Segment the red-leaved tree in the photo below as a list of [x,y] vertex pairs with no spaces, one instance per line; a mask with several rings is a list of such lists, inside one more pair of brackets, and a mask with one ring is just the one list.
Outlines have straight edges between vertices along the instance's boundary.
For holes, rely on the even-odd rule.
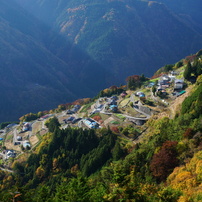
[[150,164],[150,170],[151,170],[154,177],[159,181],[164,181],[167,177],[178,164],[177,153],[176,147],[178,143],[179,142],[173,141],[167,141],[165,142],[164,142],[161,148],[158,153],[154,154],[152,160]]

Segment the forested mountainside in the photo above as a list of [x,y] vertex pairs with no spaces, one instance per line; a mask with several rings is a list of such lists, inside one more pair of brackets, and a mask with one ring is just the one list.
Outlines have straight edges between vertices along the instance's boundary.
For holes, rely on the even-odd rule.
[[[164,5],[156,2],[142,1],[138,0],[132,1],[128,0],[122,1],[84,1],[80,0],[76,1],[52,1],[52,4],[48,1],[32,1],[32,3],[22,0],[17,0],[24,7],[36,16],[52,26],[56,32],[60,33],[71,43],[82,49],[88,54],[104,68],[113,73],[114,78],[110,78],[110,80],[122,82],[124,78],[134,73],[140,74],[146,72],[150,77],[154,69],[164,65],[169,62],[173,63],[184,56],[197,51],[201,46],[201,34],[187,25],[181,18],[170,9]],[[65,60],[66,55],[60,56]],[[50,18],[50,14],[55,17]],[[62,52],[60,47],[58,51]],[[198,6],[194,4],[193,7]]]
[[[167,65],[157,71],[152,80],[136,74],[127,78],[127,86],[117,87],[113,86],[108,89],[103,89],[95,99],[79,100],[72,105],[62,105],[45,116],[39,118],[33,114],[28,114],[20,118],[21,124],[7,127],[3,133],[6,133],[1,148],[3,157],[0,162],[0,197],[2,202],[11,200],[20,201],[39,201],[50,202],[59,201],[70,202],[79,201],[83,202],[92,201],[99,202],[128,201],[147,202],[166,201],[179,202],[183,201],[194,202],[202,200],[202,50],[196,54],[189,56],[172,65]],[[22,126],[29,124],[30,129],[23,131]],[[21,140],[13,142],[17,133]],[[69,121],[72,116],[76,117],[77,122]],[[117,104],[116,112],[110,108]],[[145,120],[141,123],[137,120]]]
[[[0,41],[1,53],[0,57],[1,61],[0,66],[0,73],[1,77],[0,84],[1,94],[0,107],[0,121],[14,121],[24,114],[30,112],[36,112],[42,110],[48,110],[55,107],[59,104],[69,101],[70,102],[86,95],[93,96],[97,90],[103,88],[105,83],[104,72],[100,69],[98,64],[92,60],[85,54],[76,48],[68,47],[68,42],[65,46],[64,52],[72,52],[65,58],[69,63],[66,62],[57,57],[57,55],[49,50],[45,45],[50,43],[49,35],[54,35],[54,39],[58,37],[57,45],[60,46],[66,43],[66,41],[59,37],[57,33],[52,33],[49,27],[38,20],[19,6],[13,1],[0,1],[0,17],[1,21],[0,26]],[[96,78],[92,77],[91,81],[98,82],[96,87],[87,82],[83,83],[72,71],[73,68],[81,65],[81,60],[85,60],[87,62],[81,67],[83,68],[87,65],[86,71],[90,71],[91,66],[98,68],[96,72],[100,75]],[[84,81],[87,77],[82,77]]]
[[163,3],[176,13],[181,19],[182,20],[194,29],[195,29],[201,33],[202,33],[202,29],[201,14],[201,1],[199,0],[195,0],[194,2],[191,0],[180,1],[180,0],[171,1],[167,0],[157,0],[157,2],[159,2]]
[[[173,63],[184,56],[195,52],[201,48],[202,39],[200,30],[195,28],[197,25],[190,26],[191,21],[183,17],[185,15],[178,15],[178,11],[174,7],[168,6],[166,1],[162,3],[136,0],[112,1],[89,1],[79,0],[75,1],[57,0],[41,0],[37,1],[31,0],[23,0],[7,1],[1,0],[0,12],[1,22],[0,42],[1,48],[1,64],[2,78],[1,82],[2,94],[0,120],[16,120],[18,116],[28,112],[36,112],[45,108],[49,109],[62,103],[86,96],[90,97],[96,94],[101,89],[114,84],[119,85],[123,83],[125,78],[130,75],[143,73],[147,76],[151,76],[154,70],[168,63]],[[189,9],[178,3],[182,9],[179,12]],[[192,3],[193,9],[197,11],[198,5]],[[185,13],[192,18],[194,11]],[[202,13],[196,12],[198,16]],[[186,4],[190,1],[186,0]]]

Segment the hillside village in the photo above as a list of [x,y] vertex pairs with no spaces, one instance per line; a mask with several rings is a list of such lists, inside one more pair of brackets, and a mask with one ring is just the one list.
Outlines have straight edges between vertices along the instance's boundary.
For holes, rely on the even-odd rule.
[[56,201],[97,201],[99,195],[100,201],[142,201],[202,201],[202,195],[202,159],[202,118],[201,114],[202,108],[202,50],[195,55],[189,56],[173,65],[167,65],[158,70],[151,79],[147,78],[143,75],[136,75],[130,76],[126,79],[127,85],[115,86],[100,91],[96,97],[80,99],[73,102],[59,105],[57,109],[41,112],[27,114],[19,118],[20,123],[1,123],[0,138],[1,149],[0,154],[0,198],[7,202],[11,199],[23,201],[45,201],[49,202]]
[[187,95],[186,88],[189,86],[183,77],[184,66],[173,71],[173,70],[154,79],[148,80],[142,87],[135,90],[128,90],[124,86],[122,93],[110,96],[111,97],[100,97],[85,105],[73,105],[70,109],[50,114],[47,114],[35,120],[28,122],[22,122],[19,124],[9,124],[3,131],[2,129],[0,135],[2,147],[0,155],[1,157],[1,165],[3,166],[7,164],[19,155],[27,150],[34,149],[39,143],[42,136],[48,132],[48,128],[46,127],[46,123],[51,118],[56,117],[61,125],[61,128],[73,127],[87,129],[93,129],[110,128],[116,132],[121,127],[123,128],[129,126],[135,127],[135,133],[131,135],[126,135],[122,137],[131,141],[135,144],[141,140],[146,128],[144,124],[152,117],[157,116],[163,112],[168,111],[177,100],[183,95],[183,100]]

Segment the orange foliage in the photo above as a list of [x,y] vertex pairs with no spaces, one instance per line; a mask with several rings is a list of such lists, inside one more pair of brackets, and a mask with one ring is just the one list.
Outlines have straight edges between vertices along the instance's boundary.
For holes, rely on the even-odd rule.
[[78,164],[77,164],[71,168],[71,173],[75,175],[78,173],[79,169]]
[[98,122],[101,120],[101,117],[97,115],[93,117],[94,120]]
[[150,78],[153,79],[161,77],[164,73],[159,73],[161,74],[154,75]]
[[187,56],[184,61],[184,64],[187,64],[189,62],[193,62],[194,60],[195,58],[196,60],[197,55],[196,57],[196,53],[195,55]]
[[191,139],[195,133],[193,129],[191,128],[187,128],[187,129],[183,135],[184,139],[185,138]]
[[44,176],[45,172],[45,171],[42,167],[38,167],[36,171],[36,175],[40,178],[42,178]]
[[115,86],[112,86],[108,89],[114,90],[118,89],[118,87],[114,85]]
[[126,82],[127,82],[131,79],[137,81],[141,80],[140,79],[140,76],[138,75],[132,75],[134,76],[130,76],[126,78]]
[[84,99],[79,99],[75,101],[72,103],[70,104],[75,105],[83,105],[89,103],[91,100],[91,98],[82,98]]
[[119,131],[118,127],[114,126],[113,126],[109,129],[112,129],[110,130],[116,133],[119,133]]
[[55,158],[53,160],[52,166],[53,164],[53,170],[55,170],[58,166],[58,160],[59,159]]
[[63,104],[58,105],[58,108],[56,109],[60,110],[64,110],[68,109],[73,105],[83,105],[89,103],[91,100],[91,98],[82,98],[84,99],[80,99],[73,101],[75,102]]

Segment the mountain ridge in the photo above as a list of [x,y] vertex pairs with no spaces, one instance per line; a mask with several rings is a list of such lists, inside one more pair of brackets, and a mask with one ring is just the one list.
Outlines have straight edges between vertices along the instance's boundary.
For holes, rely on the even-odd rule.
[[[106,1],[102,2],[96,1],[50,1],[26,1],[22,0],[10,1],[2,1],[0,9],[1,24],[0,37],[1,48],[2,52],[1,57],[2,64],[1,65],[3,79],[1,85],[4,86],[4,98],[1,102],[2,109],[1,110],[2,121],[6,114],[10,114],[7,120],[11,119],[16,120],[23,109],[23,114],[30,111],[37,111],[45,108],[49,109],[62,103],[86,96],[93,96],[100,90],[106,87],[114,84],[118,85],[122,84],[127,76],[144,72],[146,74],[151,75],[154,69],[168,63],[166,61],[173,63],[184,56],[194,52],[202,47],[201,36],[199,32],[194,31],[184,23],[167,7],[163,4],[153,3],[146,1]],[[21,103],[18,111],[19,104],[16,103]],[[31,89],[27,87],[31,85]]]

